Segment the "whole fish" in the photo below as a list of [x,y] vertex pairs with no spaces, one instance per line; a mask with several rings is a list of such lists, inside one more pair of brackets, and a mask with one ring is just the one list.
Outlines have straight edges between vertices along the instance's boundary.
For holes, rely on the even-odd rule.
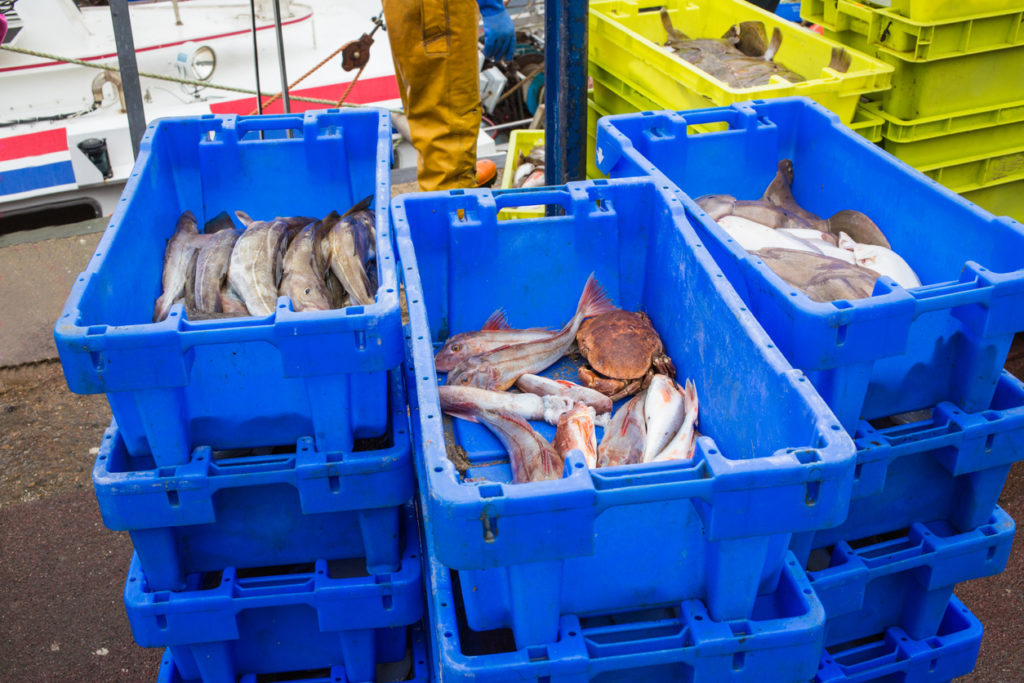
[[838,238],[830,233],[824,232],[809,228],[805,229],[777,228],[778,231],[806,242],[820,242],[834,246],[838,246]]
[[553,426],[557,425],[561,416],[572,409],[574,404],[570,399],[559,396],[539,396],[528,393],[515,393],[491,391],[474,387],[444,385],[438,387],[441,409],[449,415],[476,422],[475,412],[465,412],[465,407],[471,405],[477,410],[500,411],[516,414],[527,420],[542,420]]
[[819,253],[815,247],[804,241],[745,218],[731,215],[724,217],[717,221],[726,233],[742,247],[750,253],[762,249],[774,247]]
[[194,251],[202,244],[198,231],[198,223],[192,211],[185,211],[178,220],[175,231],[168,243],[164,253],[162,279],[162,294],[157,298],[152,319],[156,322],[164,320],[175,302],[184,297],[186,282]]
[[368,305],[373,303],[376,290],[372,289],[366,270],[367,262],[374,257],[373,238],[375,214],[367,208],[374,197],[370,196],[347,213],[331,229],[328,235],[331,250],[330,267],[350,297],[352,305]]
[[545,339],[502,347],[464,360],[448,375],[447,384],[466,385],[495,390],[508,390],[522,374],[535,374],[544,370],[564,355],[573,343],[578,330],[584,319],[615,309],[592,274],[586,283],[575,314],[559,333]]
[[921,281],[906,261],[895,252],[879,245],[868,245],[856,243],[849,235],[844,232],[840,235],[840,247],[851,252],[857,265],[889,277],[895,281],[901,286],[908,289],[921,286]]
[[548,480],[557,480],[562,478],[564,462],[552,445],[539,434],[521,417],[510,412],[481,410],[466,405],[464,412],[469,411],[475,412],[476,417],[501,441],[509,455],[513,483],[518,484]]
[[559,418],[553,443],[555,450],[564,461],[569,452],[573,450],[579,450],[583,455],[589,468],[593,469],[597,468],[597,447],[595,425],[595,413],[594,408],[582,403],[577,403],[575,407],[563,414]]
[[682,395],[684,416],[682,423],[675,435],[662,451],[653,458],[651,462],[692,459],[694,454],[699,404],[695,386],[691,380],[687,379]]
[[196,311],[201,314],[212,314],[223,311],[220,298],[221,290],[227,276],[232,250],[242,231],[232,228],[220,230],[212,235],[205,245],[199,250],[195,270],[195,303]]
[[191,253],[190,261],[186,269],[185,296],[184,297],[186,312],[187,316],[191,319],[195,319],[199,317],[199,313],[196,306],[195,291],[195,284],[196,266],[198,258],[198,250],[193,249]]
[[576,403],[581,402],[593,408],[598,413],[608,413],[612,410],[613,402],[607,395],[593,389],[565,380],[557,380],[533,374],[524,374],[517,379],[516,385],[521,391],[542,396],[562,396]]
[[450,372],[460,363],[468,358],[479,355],[503,346],[549,338],[554,335],[554,331],[541,328],[533,328],[521,330],[510,327],[503,312],[499,309],[492,313],[479,331],[459,333],[448,338],[435,357],[435,368],[437,372]]
[[228,275],[229,284],[241,297],[251,315],[260,317],[269,315],[274,312],[281,273],[283,257],[287,244],[287,231],[284,223],[277,221],[270,223],[257,221],[250,224],[238,239],[231,254]]
[[331,308],[330,293],[327,288],[320,259],[318,239],[322,224],[318,220],[303,228],[288,247],[283,262],[283,276],[278,292],[278,296],[286,296],[291,299],[294,310],[298,312],[310,310],[327,310]]
[[523,188],[528,188],[539,187],[545,185],[545,172],[544,168],[536,168],[528,175],[518,187]]
[[598,468],[643,463],[643,455],[646,442],[646,426],[644,416],[644,394],[638,394],[616,411],[605,430],[599,446],[597,464]]
[[843,231],[859,244],[866,245],[877,245],[891,250],[891,245],[885,236],[875,223],[866,215],[861,212],[853,210],[844,210],[836,213],[828,221],[828,230],[838,238]]
[[211,219],[205,223],[203,232],[206,234],[212,234],[224,230],[233,230],[237,228],[234,222],[226,211],[222,211]]
[[651,462],[668,444],[678,431],[685,417],[682,394],[676,386],[674,381],[665,375],[658,374],[654,376],[647,390],[644,402],[644,415],[647,436],[643,454],[643,462]]
[[785,282],[804,293],[814,301],[827,302],[838,300],[852,300],[871,296],[878,274],[868,269],[825,255],[786,249],[768,248],[754,253]]

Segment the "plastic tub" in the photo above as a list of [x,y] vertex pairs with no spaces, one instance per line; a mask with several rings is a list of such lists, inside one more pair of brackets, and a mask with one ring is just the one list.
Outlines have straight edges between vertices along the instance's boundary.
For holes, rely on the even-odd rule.
[[237,570],[231,566],[222,572],[190,575],[189,589],[180,592],[154,591],[148,585],[136,555],[129,570],[124,597],[133,636],[141,647],[169,647],[181,677],[187,680],[200,678],[206,683],[234,683],[244,675],[313,670],[342,664],[352,681],[373,681],[377,663],[397,661],[406,655],[407,626],[419,621],[424,611],[420,552],[414,511],[409,507],[405,519],[406,546],[398,573],[366,575],[359,564],[321,560],[305,565],[288,565],[257,570]]
[[[696,233],[763,326],[793,364],[805,372],[848,431],[855,431],[859,418],[873,419],[953,401],[966,412],[978,412],[990,406],[1014,332],[1024,330],[1024,228],[1009,218],[995,218],[848,130],[834,115],[804,97],[677,113],[669,112],[607,117],[598,123],[598,166],[614,178],[652,173],[692,197],[723,192],[741,199],[758,199],[774,177],[779,159],[794,161],[794,197],[804,208],[826,217],[842,209],[859,209],[873,218],[925,285],[908,291],[887,278],[879,278],[872,298],[818,304],[784,283],[770,268],[731,241],[721,228],[701,211]],[[690,125],[726,121],[729,131],[687,135]]]
[[[511,626],[518,645],[554,642],[561,615],[601,613],[701,598],[715,619],[749,618],[760,593],[771,592],[777,583],[790,533],[836,525],[845,517],[852,478],[852,443],[801,373],[788,366],[693,235],[696,206],[646,179],[582,182],[531,192],[458,191],[400,196],[391,203],[411,321],[414,447],[432,524],[428,529],[440,562],[459,571],[471,629]],[[514,325],[561,325],[575,306],[585,280],[592,271],[617,305],[648,312],[682,378],[693,378],[701,399],[700,438],[694,461],[589,470],[578,453],[569,453],[563,480],[511,486],[505,451],[482,426],[457,420],[453,434],[473,465],[465,480],[447,457],[433,361],[434,345],[455,333],[474,328],[500,305]],[[496,212],[508,205],[558,204],[567,215],[521,221],[496,221]],[[553,429],[543,424],[537,428],[550,439]]]
[[[386,206],[390,198],[391,127],[388,112],[320,110],[298,115],[252,117],[214,116],[164,119],[149,125],[120,203],[88,266],[74,284],[54,331],[68,385],[74,393],[106,393],[130,455],[151,455],[158,467],[185,464],[196,444],[233,448],[290,444],[302,437],[313,437],[318,452],[351,451],[354,440],[384,434],[388,419],[387,371],[402,363],[401,322]],[[182,211],[192,210],[202,223],[222,210],[243,210],[258,218],[300,214],[323,216],[335,209],[343,211],[368,195],[375,195],[377,264],[380,286],[373,305],[326,311],[294,313],[287,298],[280,298],[272,316],[190,321],[179,304],[162,323],[150,323],[155,299],[160,294],[164,249]]]
[[130,458],[115,423],[106,433],[93,470],[93,481],[104,522],[110,529],[129,532],[149,585],[154,590],[182,590],[188,574],[232,567],[244,568],[312,561],[319,557],[339,558],[364,557],[371,573],[397,572],[400,560],[400,507],[411,499],[415,488],[405,398],[400,374],[394,370],[391,385],[392,418],[386,443],[366,445],[362,450],[328,455],[314,450],[311,438],[302,439],[286,453],[238,456],[213,454],[208,446],[196,448],[188,465],[134,469],[142,458]]
[[[810,97],[837,113],[844,122],[852,121],[860,95],[885,90],[891,85],[892,66],[849,49],[852,64],[844,74],[829,68],[832,51],[838,44],[791,22],[740,0],[719,0],[715,2],[695,3],[682,0],[604,0],[592,2],[590,6],[589,62],[606,70],[663,108],[682,109],[712,105],[723,106],[750,99],[801,95]],[[664,49],[666,33],[657,10],[666,7],[676,29],[695,38],[719,38],[733,25],[745,21],[761,21],[769,34],[778,27],[783,37],[777,61],[809,80],[793,84],[778,77],[772,84],[747,88],[733,88]]]
[[1007,215],[1019,221],[1024,221],[1024,179],[1014,182],[998,184],[962,193],[964,198],[997,215]]
[[945,683],[969,673],[974,669],[983,636],[983,625],[954,595],[950,600],[937,635],[922,639],[913,639],[900,627],[891,628],[876,637],[827,648],[813,683],[875,683],[881,681],[899,681],[903,683]]
[[959,533],[946,522],[915,523],[906,530],[880,537],[837,543],[812,554],[808,568],[808,577],[825,609],[827,617],[825,643],[827,647],[861,639],[895,626],[902,628],[913,639],[920,640],[937,634],[956,583],[1001,573],[1007,564],[1015,530],[1014,521],[997,506],[985,523],[967,533]]

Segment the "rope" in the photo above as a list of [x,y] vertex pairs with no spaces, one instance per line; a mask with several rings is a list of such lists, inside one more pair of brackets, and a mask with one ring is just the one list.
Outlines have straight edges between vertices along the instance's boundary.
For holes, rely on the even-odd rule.
[[[261,93],[252,89],[214,84],[208,82],[140,71],[139,75],[143,77],[196,86],[262,97],[271,95],[269,93]],[[9,45],[0,45],[0,49],[54,61],[114,72],[120,72],[119,67],[103,64],[98,64],[37,51],[14,47]],[[357,108],[364,108],[368,105],[348,104],[340,105],[332,100],[295,96],[290,98],[297,101],[319,104]]]
[[337,102],[336,106],[354,106],[352,105],[344,105],[345,101],[365,69],[367,64],[364,64],[359,70],[340,99]]
[[[343,50],[345,46],[342,45],[319,63],[314,66],[292,83],[288,85],[288,90],[289,94],[297,85],[310,75],[320,68]],[[269,101],[263,103],[263,107],[267,107],[279,99],[283,96],[283,92],[274,95]],[[253,115],[259,112],[259,107],[250,112],[249,115]],[[292,99],[298,99],[293,96]]]

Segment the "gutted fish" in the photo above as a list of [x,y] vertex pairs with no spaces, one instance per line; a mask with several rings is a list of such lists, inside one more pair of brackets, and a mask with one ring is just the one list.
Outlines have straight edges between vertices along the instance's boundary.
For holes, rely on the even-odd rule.
[[284,258],[283,274],[278,295],[290,297],[294,311],[321,310],[329,310],[331,306],[331,296],[324,278],[319,249],[319,238],[322,225],[318,220],[302,229],[289,246]]
[[274,311],[282,269],[282,262],[287,243],[286,225],[278,220],[272,223],[256,220],[246,228],[236,242],[231,254],[228,275],[229,284],[241,297],[251,315],[260,317],[270,315]]
[[512,474],[513,483],[518,484],[549,480],[557,480],[562,478],[564,461],[554,448],[521,417],[512,413],[499,411],[475,410],[476,416],[501,442],[508,452]]
[[218,230],[198,252],[195,273],[195,308],[199,314],[210,315],[224,311],[221,302],[221,291],[227,277],[232,250],[242,231],[234,228]]
[[684,418],[679,429],[668,445],[652,459],[652,462],[693,459],[696,440],[696,429],[699,405],[695,385],[691,380],[687,379],[684,389],[682,393]]
[[565,380],[558,380],[532,374],[524,374],[517,379],[516,385],[521,391],[544,396],[562,396],[574,402],[581,402],[594,408],[597,413],[608,413],[612,410],[613,402],[607,395],[593,389]]
[[368,208],[373,198],[372,196],[359,203],[343,216],[331,229],[328,235],[330,247],[330,267],[348,294],[352,305],[368,305],[373,303],[376,289],[371,287],[371,281],[367,273],[367,263],[375,257],[374,240],[375,214]]
[[597,468],[597,446],[595,426],[595,413],[594,408],[582,403],[578,403],[569,411],[562,414],[558,421],[556,432],[553,443],[555,450],[564,461],[570,451],[579,450],[584,457],[589,468],[593,469]]
[[646,440],[646,425],[644,417],[645,394],[638,394],[616,411],[605,430],[599,446],[597,464],[598,468],[642,463]]
[[185,211],[178,220],[174,234],[168,243],[164,254],[162,278],[162,292],[155,304],[153,316],[154,323],[166,318],[173,304],[179,299],[184,298],[186,282],[190,268],[195,266],[192,260],[194,253],[203,243],[199,234],[197,221],[192,211]]
[[[542,420],[553,426],[557,425],[560,417],[572,409],[574,404],[570,399],[560,396],[540,396],[528,393],[497,392],[473,387],[444,385],[438,387],[441,409],[449,415],[476,422],[475,410],[496,411],[514,413],[527,420]],[[467,406],[472,406],[474,410],[467,412]]]
[[662,451],[679,430],[685,416],[682,394],[672,379],[664,375],[654,376],[646,393],[644,404],[644,417],[646,425],[646,442],[643,454],[643,462],[650,462]]

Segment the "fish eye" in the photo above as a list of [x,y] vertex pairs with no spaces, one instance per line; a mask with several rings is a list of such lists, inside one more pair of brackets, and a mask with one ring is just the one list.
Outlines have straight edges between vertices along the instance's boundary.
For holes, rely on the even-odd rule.
[[450,347],[452,352],[458,352],[460,349],[460,345],[458,344],[454,344]]
[[306,288],[304,291],[305,294],[308,295],[310,294],[311,290],[310,288]]

